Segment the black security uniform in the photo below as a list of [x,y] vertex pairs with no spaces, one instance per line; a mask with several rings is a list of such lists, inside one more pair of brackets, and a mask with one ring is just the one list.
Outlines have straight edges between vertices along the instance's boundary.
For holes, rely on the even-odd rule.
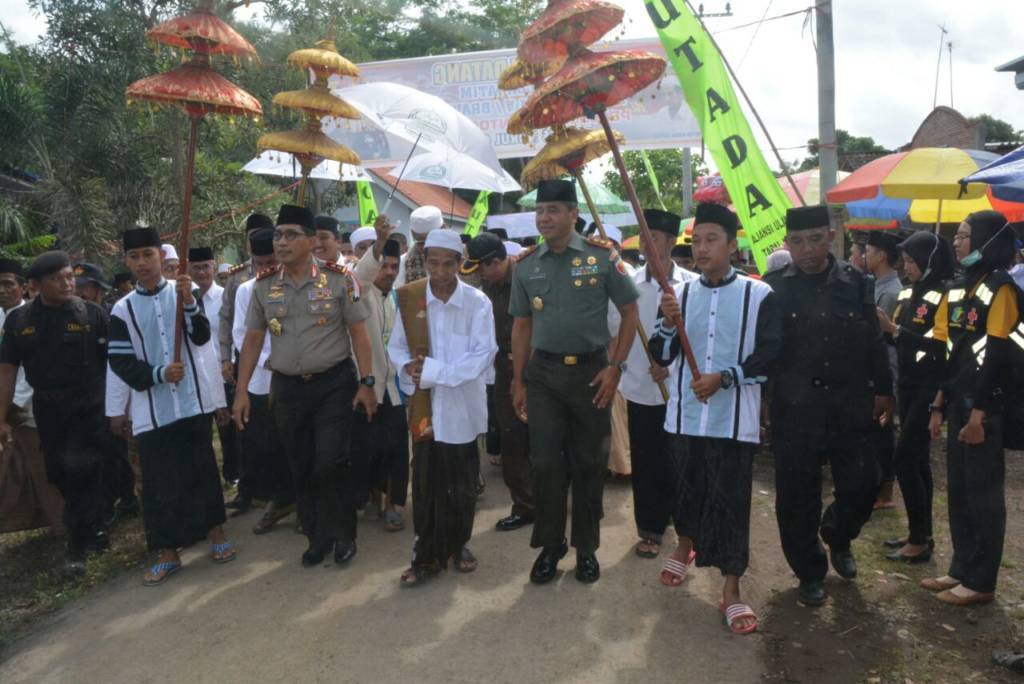
[[[849,264],[829,257],[828,267],[821,274],[805,274],[794,264],[767,275],[764,280],[774,289],[782,318],[782,348],[771,401],[777,496],[777,516],[784,554],[801,582],[822,580],[827,572],[827,561],[818,534],[835,551],[845,551],[870,517],[880,481],[880,473],[873,446],[873,415],[874,396],[892,396],[892,380],[886,351],[877,318],[873,293],[862,275]],[[829,461],[835,487],[835,499],[822,516],[821,465]]]
[[68,536],[68,556],[78,560],[100,529],[101,475],[104,458],[111,448],[104,408],[104,394],[109,317],[103,308],[73,296],[69,302],[59,307],[45,306],[40,298],[11,312],[4,325],[3,343],[0,347],[0,362],[24,367],[27,381],[33,388],[33,412],[37,424],[48,477],[65,499],[64,520]]

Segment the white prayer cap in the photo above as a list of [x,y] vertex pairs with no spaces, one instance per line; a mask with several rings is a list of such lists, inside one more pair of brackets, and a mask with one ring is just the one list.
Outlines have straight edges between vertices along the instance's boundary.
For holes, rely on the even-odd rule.
[[424,247],[427,249],[434,247],[450,250],[460,255],[463,255],[463,245],[459,233],[453,230],[448,229],[432,230],[427,236]]
[[518,243],[511,241],[504,241],[503,244],[505,248],[507,255],[513,257],[519,255],[523,251],[523,247]]
[[364,241],[376,241],[376,231],[373,227],[363,226],[352,232],[350,236],[350,241],[353,246],[355,246]]
[[218,267],[218,274],[228,273],[232,268],[231,264],[225,263],[221,263]]
[[165,243],[161,245],[162,258],[165,260],[178,260],[179,257],[175,248],[173,245]]
[[609,239],[621,245],[622,241],[622,234],[620,229],[613,225],[607,224],[603,224],[604,229],[606,234]]
[[413,211],[410,216],[410,231],[419,235],[425,235],[443,226],[443,216],[441,210],[434,206],[427,205],[418,208]]

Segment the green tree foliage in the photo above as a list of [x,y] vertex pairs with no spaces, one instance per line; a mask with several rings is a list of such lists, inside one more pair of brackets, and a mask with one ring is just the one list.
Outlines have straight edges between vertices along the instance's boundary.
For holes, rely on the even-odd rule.
[[[883,154],[891,151],[878,144],[870,136],[854,136],[842,129],[836,129],[836,139],[841,168],[847,168],[843,163],[843,159],[849,157],[866,157]],[[807,149],[811,156],[804,159],[797,170],[804,171],[816,168],[820,165],[819,154],[819,138],[808,139]],[[854,165],[859,167],[864,162],[859,162]]]
[[[667,210],[682,215],[682,204],[683,158],[682,151],[677,149],[650,150],[647,153],[658,182],[661,200]],[[640,152],[629,151],[624,153],[623,157],[641,203],[646,208],[660,208],[659,198],[647,170]],[[606,187],[619,196],[628,201],[625,187],[617,170],[613,168],[605,173],[604,182]],[[695,190],[697,177],[709,174],[703,158],[693,154],[691,158],[691,175]]]
[[987,114],[982,114],[977,116],[968,118],[970,122],[983,125],[985,130],[985,142],[1002,143],[1020,143],[1024,142],[1024,132],[1016,129],[1010,123]]
[[[168,18],[188,12],[194,3],[181,0],[30,0],[30,7],[46,19],[47,31],[40,43],[26,47],[7,40],[0,58],[0,170],[38,179],[31,192],[19,194],[10,204],[24,223],[5,221],[5,227],[23,225],[30,230],[20,242],[31,247],[33,238],[53,232],[59,236],[61,246],[78,255],[109,265],[116,259],[118,233],[141,220],[171,234],[179,228],[188,120],[178,111],[125,102],[124,89],[137,79],[171,69],[179,63],[181,55],[146,44],[145,30]],[[270,102],[274,92],[304,87],[304,75],[286,66],[287,54],[327,36],[334,38],[340,51],[354,62],[513,46],[521,30],[544,8],[544,0],[482,0],[470,6],[454,0],[265,0],[251,3],[264,9],[265,22],[247,24],[233,18],[233,10],[250,3],[243,0],[215,0],[214,9],[253,44],[261,58],[254,64],[215,59],[214,68],[264,103],[264,115],[259,122],[208,116],[201,124],[194,185],[192,223],[223,215],[229,217],[195,233],[195,243],[223,247],[240,244],[245,213],[237,210],[275,191],[278,185],[239,171],[255,153],[255,141],[262,132],[297,127],[295,113],[275,109]],[[327,193],[333,203],[345,194]]]

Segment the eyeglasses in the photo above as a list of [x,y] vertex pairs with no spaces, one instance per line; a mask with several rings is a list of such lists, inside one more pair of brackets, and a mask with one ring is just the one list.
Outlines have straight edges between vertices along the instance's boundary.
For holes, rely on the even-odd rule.
[[300,231],[275,229],[273,233],[273,241],[281,241],[292,242],[300,237],[305,237],[305,233]]
[[965,240],[969,240],[972,235],[958,232],[954,235],[953,240],[955,242]]

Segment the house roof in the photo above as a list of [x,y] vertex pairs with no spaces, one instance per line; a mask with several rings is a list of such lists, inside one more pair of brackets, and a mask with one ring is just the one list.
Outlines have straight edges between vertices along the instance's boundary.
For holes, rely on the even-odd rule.
[[995,68],[997,72],[1024,72],[1024,56],[1022,56]]
[[[403,180],[399,182],[396,191],[396,196],[401,195],[414,207],[429,205],[436,206],[446,215],[451,214],[458,218],[468,219],[472,207],[467,202],[444,187],[420,182]],[[367,169],[367,171],[377,177],[389,189],[397,179],[389,173],[394,169]]]

